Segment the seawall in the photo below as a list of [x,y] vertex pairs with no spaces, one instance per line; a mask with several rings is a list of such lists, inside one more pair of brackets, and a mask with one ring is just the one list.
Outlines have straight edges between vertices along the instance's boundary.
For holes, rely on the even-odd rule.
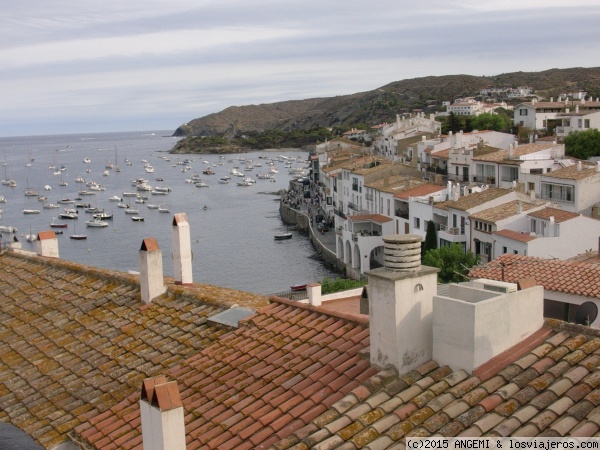
[[[313,226],[307,214],[301,211],[295,209],[280,201],[280,216],[283,222],[287,225],[295,226],[295,228],[307,234],[312,245],[318,257],[325,266],[341,274],[346,274],[346,269],[345,264],[337,259],[335,250],[329,248],[319,239],[319,235]],[[333,234],[333,231],[328,232]]]

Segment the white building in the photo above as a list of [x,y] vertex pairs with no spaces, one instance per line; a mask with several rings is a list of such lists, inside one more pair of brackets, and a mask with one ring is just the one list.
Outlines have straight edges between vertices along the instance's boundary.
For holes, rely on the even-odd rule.
[[[545,207],[529,213],[524,217],[512,223],[506,228],[493,233],[494,237],[493,257],[496,258],[506,253],[548,258],[569,259],[597,247],[600,234],[600,221],[574,213],[550,207]],[[580,232],[585,229],[585,233]]]

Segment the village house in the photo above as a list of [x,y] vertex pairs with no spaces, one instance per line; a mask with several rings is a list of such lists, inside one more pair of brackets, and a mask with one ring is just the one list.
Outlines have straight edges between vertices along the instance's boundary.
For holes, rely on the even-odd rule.
[[[507,253],[531,256],[535,257],[569,259],[596,247],[597,242],[600,235],[600,221],[592,218],[560,209],[546,207],[528,213],[526,216],[512,222],[505,227],[493,232],[493,259]],[[586,230],[584,234],[580,232]]]
[[559,97],[557,102],[552,98],[548,101],[538,101],[534,99],[528,102],[515,105],[513,121],[514,125],[524,127],[531,130],[539,130],[548,128],[548,121],[556,120],[561,113],[567,113],[571,110],[575,110],[577,105],[580,109],[596,110],[600,110],[600,102],[598,99],[580,100]]
[[582,161],[564,160],[561,168],[547,172],[539,176],[539,190],[535,195],[542,199],[553,202],[559,209],[597,218],[600,204],[600,162],[592,163]]
[[380,128],[380,135],[374,139],[373,146],[376,153],[390,158],[395,161],[399,155],[398,146],[401,141],[408,138],[413,138],[417,135],[419,140],[422,135],[438,136],[441,132],[441,123],[436,121],[432,113],[428,118],[422,112],[408,117],[397,115],[394,123],[386,125]]
[[555,129],[555,133],[558,139],[562,141],[566,136],[575,131],[585,131],[591,129],[600,129],[600,111],[596,110],[584,110],[580,111],[580,106],[576,105],[575,111],[569,112],[565,112],[557,114],[556,119],[559,123]]

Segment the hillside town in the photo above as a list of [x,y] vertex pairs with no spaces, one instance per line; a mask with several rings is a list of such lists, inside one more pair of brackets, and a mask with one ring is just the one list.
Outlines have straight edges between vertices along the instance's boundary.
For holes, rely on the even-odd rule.
[[[281,204],[282,214],[295,214],[306,222],[311,240],[330,239],[333,256],[351,278],[364,278],[366,287],[326,294],[316,279],[302,287],[306,295],[296,300],[281,295],[261,296],[201,283],[202,274],[193,274],[190,223],[185,213],[174,213],[170,229],[174,275],[168,277],[163,269],[163,254],[156,238],[144,237],[138,253],[139,273],[122,273],[61,260],[55,231],[38,232],[34,252],[7,245],[0,256],[0,440],[21,449],[85,450],[94,449],[188,450],[192,449],[351,450],[407,449],[406,438],[500,438],[504,437],[581,438],[600,434],[600,278],[599,251],[600,162],[577,160],[567,156],[560,135],[521,143],[511,133],[477,130],[444,134],[434,116],[419,111],[367,130],[351,130],[347,137],[317,144],[309,157],[310,173],[292,183]],[[422,243],[433,228],[438,248],[456,244],[480,258],[462,282],[443,284],[438,281],[439,268],[422,264]],[[561,134],[592,126],[597,101],[580,99],[574,117],[566,105],[551,112],[534,101],[515,106],[515,124],[540,114],[562,121]],[[372,134],[370,147],[356,141],[366,132]]]

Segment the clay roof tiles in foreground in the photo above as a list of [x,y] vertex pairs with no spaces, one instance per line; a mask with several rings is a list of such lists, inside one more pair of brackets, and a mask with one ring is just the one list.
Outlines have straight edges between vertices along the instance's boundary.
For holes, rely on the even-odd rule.
[[306,426],[272,447],[277,450],[340,449],[402,449],[406,436],[471,437],[489,436],[493,437],[510,436],[516,437],[539,436],[549,437],[576,436],[592,436],[600,431],[600,330],[547,319],[546,326],[519,345],[510,349],[471,374],[463,370],[456,371],[431,361],[408,373],[398,375],[392,370],[383,370],[359,386]]
[[235,303],[256,305],[267,304],[267,298],[207,285],[183,287],[170,285],[167,293],[148,305],[141,303],[138,277],[124,273],[94,268],[55,259],[23,256],[7,251],[0,258],[0,422],[10,422],[32,436],[46,448],[50,448],[68,439],[67,434],[75,427],[107,410],[130,395],[139,392],[143,379],[163,372],[179,362],[193,355],[222,335],[225,331],[207,323],[207,318]]
[[531,278],[548,290],[592,298],[600,298],[600,265],[553,259],[547,259],[518,255],[505,254],[493,260],[484,266],[472,268],[468,275],[473,278],[484,278],[515,283],[524,278]]
[[[361,355],[369,345],[368,318],[340,313],[328,313],[313,307],[282,299],[274,299],[272,303],[244,321],[240,328],[225,335],[212,345],[205,348],[165,373],[168,378],[177,380],[184,408],[187,443],[187,449],[245,449],[266,448],[301,428],[378,372],[370,366],[368,356]],[[120,449],[142,449],[139,404],[139,393],[135,393],[104,414],[92,418],[88,423],[77,428],[77,433],[94,448],[104,448],[104,443],[117,442]]]

